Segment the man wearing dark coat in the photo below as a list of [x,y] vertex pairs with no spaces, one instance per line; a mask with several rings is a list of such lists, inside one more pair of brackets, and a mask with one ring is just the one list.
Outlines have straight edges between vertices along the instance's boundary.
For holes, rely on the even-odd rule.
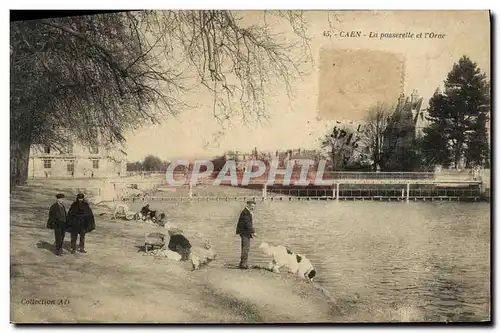
[[76,200],[71,206],[68,213],[67,220],[68,229],[71,234],[71,253],[76,253],[76,240],[79,235],[79,252],[84,253],[88,253],[85,249],[85,235],[95,229],[95,221],[93,213],[88,203],[84,199],[84,194],[80,193],[77,196]]
[[241,213],[238,222],[236,230],[236,234],[241,237],[241,258],[239,268],[244,269],[248,269],[248,258],[250,247],[250,239],[255,237],[253,226],[253,212],[256,204],[255,201],[247,201],[247,204],[245,208]]
[[56,255],[61,256],[63,253],[63,245],[66,229],[66,222],[67,214],[66,209],[62,201],[65,195],[61,194],[56,194],[56,202],[50,207],[49,211],[49,215],[47,223],[47,228],[54,230],[55,237],[56,251],[55,250]]

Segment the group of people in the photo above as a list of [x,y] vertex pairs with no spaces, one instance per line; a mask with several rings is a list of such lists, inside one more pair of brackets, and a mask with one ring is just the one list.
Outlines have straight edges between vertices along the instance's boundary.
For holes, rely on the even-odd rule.
[[121,218],[127,220],[134,220],[152,223],[164,226],[166,222],[166,217],[165,213],[161,212],[161,213],[157,210],[152,210],[148,204],[141,208],[140,212],[135,212],[131,211],[127,205],[122,203],[115,204],[115,210],[113,216],[114,219]]
[[163,227],[166,221],[166,217],[165,213],[161,212],[161,213],[157,210],[152,210],[149,205],[150,204],[146,204],[136,215],[135,218],[138,220],[145,220],[150,221],[157,224]]
[[47,228],[54,230],[55,238],[55,251],[58,256],[63,255],[63,245],[66,232],[69,232],[71,236],[71,253],[75,253],[77,249],[76,243],[79,236],[78,250],[82,253],[86,253],[85,246],[85,240],[86,234],[94,230],[95,230],[95,219],[92,211],[87,201],[84,200],[84,194],[80,193],[76,196],[76,200],[71,205],[67,212],[66,208],[63,203],[64,194],[56,194],[56,202],[49,208],[49,216],[47,222]]
[[[95,229],[95,221],[93,213],[87,201],[84,200],[84,194],[79,193],[67,212],[62,201],[64,194],[56,194],[56,202],[50,207],[47,227],[54,230],[57,255],[63,255],[63,244],[66,231],[71,233],[71,253],[75,253],[77,237],[80,237],[78,249],[81,253],[86,253],[85,246],[85,235]],[[215,253],[208,244],[204,250],[210,251],[201,255],[192,255],[192,246],[188,239],[183,235],[181,230],[170,228],[166,223],[165,214],[151,209],[148,203],[137,213],[131,213],[126,205],[118,204],[114,215],[116,219],[119,208],[126,219],[131,218],[135,219],[150,220],[168,229],[169,237],[168,250],[176,252],[180,255],[181,260],[191,260],[195,269],[199,266],[200,256],[209,261],[215,259]],[[272,246],[264,242],[258,247],[268,256],[273,257],[267,268],[275,273],[279,273],[280,269],[284,267],[291,273],[296,274],[301,278],[311,280],[316,276],[316,271],[308,259],[303,254],[298,254],[283,246]],[[246,205],[239,217],[235,233],[241,237],[241,253],[239,269],[249,269],[248,261],[251,241],[256,235],[253,225],[253,215],[256,205],[256,201],[247,201]]]

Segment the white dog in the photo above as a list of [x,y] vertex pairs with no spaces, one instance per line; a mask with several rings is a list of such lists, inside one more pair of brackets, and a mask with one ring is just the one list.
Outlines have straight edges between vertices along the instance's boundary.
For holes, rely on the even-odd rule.
[[217,255],[215,251],[208,240],[205,240],[205,243],[203,247],[194,246],[192,249],[192,253],[198,257],[200,261],[200,264],[208,263],[209,262],[215,260],[215,259]]
[[296,274],[300,278],[312,281],[316,274],[316,271],[308,259],[303,255],[293,253],[292,251],[283,246],[271,246],[264,242],[259,246],[265,254],[273,258],[266,268],[278,274],[281,267],[286,267],[289,273]]
[[192,265],[193,270],[199,270],[200,266],[205,265],[214,260],[217,255],[215,251],[210,244],[208,240],[205,240],[205,244],[204,247],[194,246],[191,249],[190,258]]
[[117,217],[122,218],[126,220],[130,220],[134,218],[135,217],[135,213],[131,211],[130,210],[128,206],[128,205],[121,203],[117,203],[115,207],[113,218],[116,219]]
[[148,254],[156,256],[163,256],[167,258],[168,259],[176,261],[180,261],[182,257],[181,256],[179,253],[172,251],[167,248],[164,248],[160,249],[153,249],[152,251],[148,251]]

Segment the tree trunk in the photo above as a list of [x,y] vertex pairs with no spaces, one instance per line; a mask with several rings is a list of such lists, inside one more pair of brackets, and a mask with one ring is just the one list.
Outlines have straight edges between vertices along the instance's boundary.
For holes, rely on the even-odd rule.
[[11,141],[10,146],[10,188],[11,192],[15,186],[25,184],[28,178],[29,156],[31,143],[27,142],[19,142]]
[[462,149],[463,143],[459,141],[457,141],[457,144],[455,148],[455,154],[454,158],[455,168],[458,169],[462,153]]
[[332,146],[331,159],[331,170],[334,171],[339,171],[339,162],[338,164],[339,156],[339,152],[334,148],[336,147]]

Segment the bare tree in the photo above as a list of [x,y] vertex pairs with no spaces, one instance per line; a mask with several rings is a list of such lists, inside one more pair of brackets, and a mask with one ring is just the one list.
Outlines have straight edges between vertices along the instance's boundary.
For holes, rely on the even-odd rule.
[[[305,30],[306,22],[301,11],[274,11],[262,12],[261,23],[257,24],[254,22],[245,24],[243,18],[231,11],[155,11],[141,13],[141,21],[158,26],[154,29],[148,28],[156,38],[160,38],[163,55],[170,59],[176,51],[172,46],[179,46],[183,58],[194,68],[201,84],[214,95],[213,109],[215,118],[224,123],[236,114],[241,115],[246,121],[249,116],[258,121],[267,117],[264,100],[271,84],[284,85],[291,95],[290,80],[301,74],[300,64],[311,59],[308,43],[309,39]],[[285,42],[280,34],[274,33],[270,28],[274,22],[286,19],[297,37],[295,41],[289,39]]]
[[331,161],[331,166],[333,170],[341,170],[349,166],[350,164],[354,163],[359,155],[359,147],[358,143],[360,139],[360,133],[344,126],[340,128],[334,127],[331,132],[324,137],[321,142],[322,148],[328,149]]
[[363,138],[363,142],[369,154],[372,161],[373,171],[379,170],[384,161],[388,152],[388,147],[396,143],[392,141],[393,137],[387,134],[387,132],[393,108],[392,108],[387,105],[379,103],[370,109],[366,117]]
[[294,57],[298,47],[307,47],[307,37],[304,29],[305,23],[300,12],[271,12],[272,17],[288,20],[302,44],[285,41],[272,33],[265,23],[259,26],[246,24],[232,11],[145,11],[27,21],[11,23],[11,55],[10,59],[11,81],[11,172],[17,183],[24,183],[27,177],[29,149],[32,144],[43,144],[61,149],[75,139],[90,145],[98,143],[102,145],[124,142],[124,131],[135,129],[147,122],[157,123],[167,115],[175,115],[186,107],[181,97],[190,87],[185,83],[196,80],[214,95],[214,116],[223,121],[228,120],[239,110],[245,119],[250,116],[260,119],[266,116],[265,99],[268,86],[274,83],[283,83],[289,88],[292,77],[300,75],[298,64],[304,59]]

